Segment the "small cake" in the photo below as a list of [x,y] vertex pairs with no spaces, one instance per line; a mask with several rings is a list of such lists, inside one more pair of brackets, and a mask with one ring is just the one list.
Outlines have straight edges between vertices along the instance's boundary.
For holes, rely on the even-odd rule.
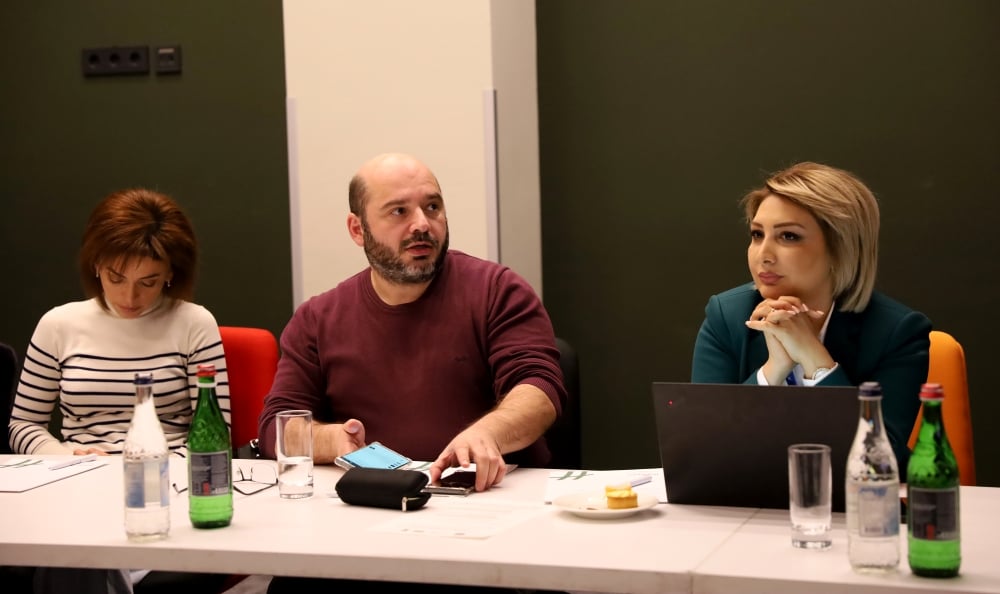
[[605,494],[607,501],[607,507],[610,509],[625,509],[638,507],[637,495],[628,483],[621,485],[609,485],[605,487]]
[[630,490],[632,486],[628,483],[618,483],[620,484],[605,485],[605,494],[609,493],[613,491]]

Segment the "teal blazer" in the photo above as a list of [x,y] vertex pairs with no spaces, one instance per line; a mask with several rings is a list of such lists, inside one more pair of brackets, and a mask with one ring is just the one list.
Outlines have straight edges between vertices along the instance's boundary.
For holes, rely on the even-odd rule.
[[[858,386],[864,381],[878,381],[883,389],[883,416],[903,480],[909,456],[907,443],[920,407],[919,395],[921,384],[927,381],[931,323],[926,316],[878,292],[874,292],[865,310],[858,313],[834,311],[831,315],[824,341],[825,346],[838,365],[836,370],[821,380],[822,385]],[[763,333],[746,327],[745,323],[753,310],[763,299],[751,282],[710,297],[705,310],[706,316],[701,326],[695,343],[692,367],[692,383],[757,383],[757,372],[769,356]]]

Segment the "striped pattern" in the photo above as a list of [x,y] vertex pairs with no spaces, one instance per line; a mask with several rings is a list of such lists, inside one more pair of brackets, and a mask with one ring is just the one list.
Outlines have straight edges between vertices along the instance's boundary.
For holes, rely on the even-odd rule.
[[[137,319],[124,320],[102,310],[95,300],[67,304],[51,310],[42,317],[27,349],[10,422],[11,446],[15,452],[24,454],[71,453],[73,449],[94,447],[113,454],[121,453],[134,405],[133,374],[140,372],[153,372],[155,406],[170,448],[182,453],[197,398],[196,376],[198,364],[213,363],[217,370],[217,395],[227,423],[230,419],[228,377],[222,344],[215,318],[203,307],[182,301],[174,308],[162,306]],[[54,406],[58,403],[62,417],[62,439],[57,439],[47,431]]]

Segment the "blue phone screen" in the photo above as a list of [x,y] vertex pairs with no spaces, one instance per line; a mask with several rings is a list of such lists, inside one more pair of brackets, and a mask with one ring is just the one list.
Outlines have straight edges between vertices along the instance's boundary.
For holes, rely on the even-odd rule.
[[364,468],[397,469],[409,463],[410,459],[376,442],[374,442],[362,448],[341,457],[356,466]]

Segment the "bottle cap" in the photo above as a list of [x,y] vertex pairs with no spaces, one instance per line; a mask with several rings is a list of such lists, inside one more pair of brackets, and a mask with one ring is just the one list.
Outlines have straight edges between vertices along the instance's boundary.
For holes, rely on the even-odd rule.
[[153,382],[153,376],[151,372],[140,372],[134,374],[134,385],[151,385]]
[[881,398],[883,394],[881,386],[879,382],[870,381],[868,382],[863,382],[859,388],[859,398]]
[[198,370],[197,375],[200,379],[200,377],[214,377],[216,374],[215,364],[200,364],[197,368]]
[[940,383],[924,383],[921,388],[920,395],[920,400],[923,401],[927,400],[936,401],[944,400],[943,388]]

